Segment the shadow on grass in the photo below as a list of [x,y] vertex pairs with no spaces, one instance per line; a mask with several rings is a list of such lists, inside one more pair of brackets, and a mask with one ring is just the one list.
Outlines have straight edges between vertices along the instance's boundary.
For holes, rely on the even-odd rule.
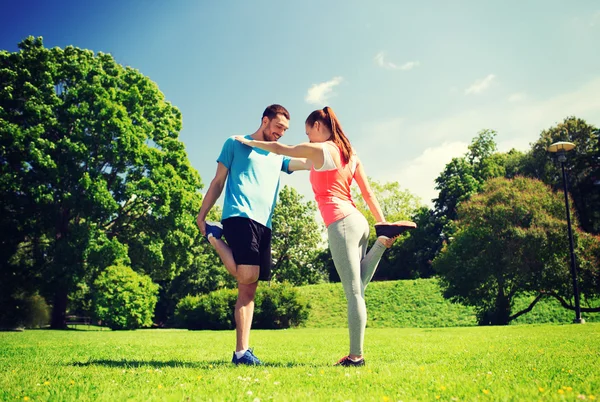
[[[233,368],[238,367],[228,361],[219,360],[191,362],[180,361],[132,360],[114,360],[100,359],[98,360],[92,360],[85,362],[75,362],[69,363],[66,365],[78,367],[101,366],[126,369],[131,368],[142,368],[151,367],[156,369],[163,368],[187,368],[202,369]],[[269,368],[315,367],[320,365],[291,362],[280,362],[274,363],[266,362],[262,365],[256,367]]]

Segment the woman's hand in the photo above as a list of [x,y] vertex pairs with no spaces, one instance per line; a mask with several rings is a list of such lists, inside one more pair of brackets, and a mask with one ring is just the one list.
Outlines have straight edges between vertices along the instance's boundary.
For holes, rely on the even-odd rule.
[[252,146],[251,144],[252,140],[249,140],[243,136],[237,136],[236,135],[235,140],[243,144],[248,146]]

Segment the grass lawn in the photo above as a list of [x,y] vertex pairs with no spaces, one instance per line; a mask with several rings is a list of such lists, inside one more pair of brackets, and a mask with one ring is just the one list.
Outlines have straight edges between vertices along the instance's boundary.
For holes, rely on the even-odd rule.
[[292,400],[386,401],[437,400],[600,400],[600,323],[589,323],[584,325],[517,325],[502,327],[420,328],[368,328],[366,340],[367,367],[359,368],[332,367],[332,363],[345,354],[348,340],[346,329],[309,328],[274,331],[253,331],[252,338],[255,352],[266,364],[261,367],[235,367],[230,363],[234,342],[234,331],[141,330],[120,332],[106,331],[64,331],[30,330],[20,333],[0,333],[0,400],[239,400],[243,401]]

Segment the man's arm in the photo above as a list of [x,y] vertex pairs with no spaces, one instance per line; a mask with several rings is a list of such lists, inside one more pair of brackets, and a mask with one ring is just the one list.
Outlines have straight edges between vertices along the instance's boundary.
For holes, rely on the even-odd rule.
[[312,168],[313,164],[309,159],[303,158],[292,158],[289,163],[288,169],[291,173],[292,172],[300,170],[309,170]]
[[222,192],[229,172],[227,168],[223,163],[219,162],[218,164],[216,173],[203,200],[201,208],[197,218],[197,224],[203,236],[206,234],[205,225],[206,216],[217,200]]

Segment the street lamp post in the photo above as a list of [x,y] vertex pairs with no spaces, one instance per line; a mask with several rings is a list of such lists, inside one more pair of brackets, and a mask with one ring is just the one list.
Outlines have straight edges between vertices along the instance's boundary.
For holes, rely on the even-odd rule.
[[575,144],[568,142],[557,142],[549,146],[548,151],[557,154],[557,158],[561,165],[563,186],[564,195],[568,228],[568,233],[570,249],[570,255],[571,271],[575,305],[575,316],[574,323],[584,323],[585,321],[581,317],[580,299],[575,258],[574,247],[570,215],[568,196],[568,192],[567,177],[565,171],[564,163],[566,160],[566,152],[568,152],[575,148]]

